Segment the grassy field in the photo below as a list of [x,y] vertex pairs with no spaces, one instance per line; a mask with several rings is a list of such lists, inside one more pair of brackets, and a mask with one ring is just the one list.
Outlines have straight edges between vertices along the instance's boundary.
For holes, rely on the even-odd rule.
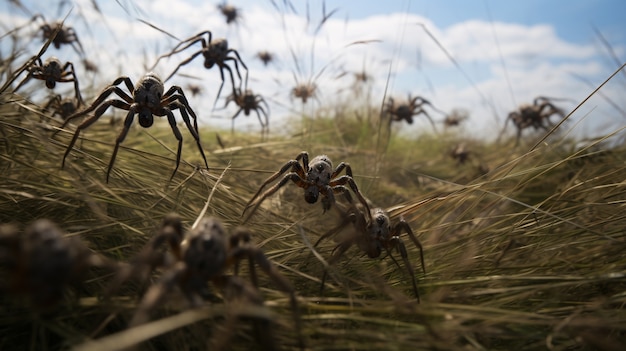
[[[230,232],[243,223],[242,211],[266,178],[304,150],[312,157],[326,153],[336,165],[344,161],[351,165],[357,185],[374,206],[388,211],[394,223],[404,217],[423,246],[426,274],[422,273],[418,249],[406,235],[402,235],[418,284],[420,304],[413,294],[411,280],[397,253],[399,268],[389,256],[372,259],[352,247],[335,266],[327,264],[337,243],[327,239],[314,249],[313,242],[340,222],[342,214],[334,208],[324,213],[321,205],[305,203],[302,189],[289,182],[261,205],[244,225],[253,233],[252,241],[294,286],[299,307],[300,331],[295,324],[289,299],[263,271],[257,269],[262,306],[240,298],[224,298],[225,292],[210,285],[209,300],[191,310],[183,294],[176,290],[152,312],[150,323],[128,328],[146,287],[132,279],[108,299],[103,296],[113,277],[99,269],[90,269],[87,280],[67,289],[61,302],[44,311],[33,307],[28,296],[0,290],[0,350],[110,350],[136,347],[142,350],[267,349],[275,345],[288,349],[331,350],[626,350],[626,194],[626,146],[623,129],[594,140],[573,140],[554,130],[544,141],[544,133],[526,131],[518,146],[512,131],[499,141],[472,140],[452,127],[409,137],[381,125],[377,108],[372,108],[370,119],[346,106],[324,106],[313,116],[294,116],[289,121],[290,133],[262,139],[258,133],[233,133],[200,126],[201,139],[210,169],[206,170],[193,138],[183,129],[183,160],[172,181],[167,181],[175,166],[176,140],[164,120],[147,130],[134,125],[121,147],[108,183],[105,176],[121,122],[104,118],[82,133],[61,170],[62,159],[76,126],[59,129],[61,123],[24,94],[14,94],[8,89],[0,91],[0,224],[12,223],[22,230],[36,219],[52,219],[70,237],[83,239],[93,251],[117,262],[130,262],[158,230],[163,217],[172,212],[179,214],[187,231],[199,217],[216,216]],[[13,273],[6,263],[9,248],[0,247],[0,277],[5,288]],[[470,159],[462,165],[450,156],[450,151],[462,142],[470,151]],[[247,280],[250,270],[243,264],[238,274]],[[329,274],[322,294],[319,287],[326,268]],[[162,270],[150,277],[153,284],[159,280]],[[9,80],[12,72],[0,76]]]
[[[314,123],[292,121],[314,127],[297,136],[274,137],[262,142],[257,135],[221,134],[224,149],[217,144],[214,130],[201,135],[211,169],[207,172],[196,167],[203,162],[189,136],[183,148],[184,161],[172,182],[167,182],[174,165],[175,145],[170,128],[133,129],[120,151],[108,185],[104,178],[117,130],[106,122],[89,129],[73,150],[63,171],[59,166],[74,128],[51,135],[58,122],[43,115],[39,108],[16,94],[2,93],[0,106],[2,138],[1,221],[25,225],[39,218],[51,218],[67,232],[86,240],[92,249],[118,261],[127,261],[154,235],[163,217],[170,212],[179,213],[187,228],[203,213],[219,218],[230,230],[240,224],[243,207],[270,174],[304,149],[312,155],[326,153],[335,162],[350,162],[362,192],[377,206],[389,209],[394,221],[403,215],[423,245],[427,274],[420,273],[418,249],[404,237],[418,280],[421,303],[415,302],[407,272],[395,266],[390,259],[370,259],[352,248],[330,272],[324,294],[320,297],[320,280],[335,243],[325,240],[313,254],[310,244],[339,222],[338,213],[302,201],[302,190],[290,184],[266,201],[245,225],[254,233],[253,240],[296,288],[302,321],[302,338],[309,349],[484,349],[619,350],[625,346],[626,316],[624,309],[626,283],[625,222],[624,143],[590,141],[585,145],[555,136],[530,152],[534,135],[515,148],[513,139],[496,144],[464,140],[475,154],[469,162],[460,166],[447,153],[460,139],[452,130],[441,135],[424,134],[413,139],[379,136],[376,125],[367,125],[348,114],[339,118],[316,117]],[[287,350],[298,346],[287,296],[260,272],[260,285],[267,309],[217,299],[198,309],[188,310],[180,294],[173,294],[149,323],[128,334],[124,331],[137,306],[138,288],[129,282],[127,289],[106,302],[99,299],[111,276],[95,273],[77,289],[69,289],[63,303],[44,315],[29,308],[29,303],[9,294],[3,297],[0,319],[3,349],[59,349],[82,344],[87,349],[109,349],[141,341],[141,349],[200,349],[232,332],[230,347],[245,350],[257,343],[250,320],[231,315],[271,318],[275,340]]]

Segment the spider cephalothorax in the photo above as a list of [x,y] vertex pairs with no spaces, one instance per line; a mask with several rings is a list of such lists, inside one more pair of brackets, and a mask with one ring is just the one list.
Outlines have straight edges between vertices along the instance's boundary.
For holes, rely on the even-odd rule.
[[45,81],[45,84],[48,89],[53,89],[56,87],[56,83],[73,82],[76,96],[76,97],[81,105],[83,103],[82,96],[80,92],[78,80],[76,76],[73,63],[68,61],[63,65],[58,58],[51,56],[42,63],[41,57],[36,57],[32,64],[27,68],[28,72],[27,76],[18,84],[14,91],[15,92],[32,78]]
[[516,144],[518,144],[521,137],[522,130],[533,126],[535,130],[539,129],[550,130],[547,128],[553,125],[549,118],[555,114],[564,118],[564,112],[553,104],[549,98],[545,97],[537,97],[534,100],[532,105],[528,104],[521,105],[516,111],[509,113],[505,125],[505,129],[509,120],[514,124],[517,129],[517,133]]
[[412,118],[422,114],[426,116],[436,132],[435,123],[429,114],[422,108],[426,105],[430,106],[434,109],[429,101],[419,96],[413,97],[409,94],[407,101],[397,103],[395,99],[389,96],[387,103],[385,104],[384,111],[389,117],[389,124],[394,121],[405,121],[410,124],[414,123]]
[[238,109],[236,113],[232,117],[232,129],[234,129],[234,119],[243,111],[245,116],[249,116],[251,111],[255,111],[262,127],[262,132],[269,132],[269,120],[268,118],[269,106],[260,94],[255,94],[251,89],[246,89],[244,93],[241,93],[240,89],[236,89],[231,95],[227,97],[224,107],[233,102],[237,105]]
[[40,219],[33,223],[23,232],[10,225],[0,225],[0,270],[6,270],[9,279],[0,283],[0,291],[5,290],[12,293],[25,295],[29,297],[35,307],[40,308],[50,308],[61,300],[65,289],[76,283],[81,283],[91,267],[99,267],[114,271],[119,267],[116,263],[94,253],[79,239],[66,237],[56,224],[46,219]]
[[[419,250],[422,268],[425,275],[425,270],[422,245],[413,233],[407,222],[402,217],[393,225],[388,213],[380,208],[373,208],[370,213],[368,209],[362,209],[352,203],[348,210],[342,211],[343,219],[340,224],[320,237],[314,246],[316,246],[323,240],[338,233],[352,223],[352,230],[335,248],[331,257],[328,262],[329,266],[336,263],[349,248],[355,245],[370,258],[378,258],[384,251],[399,268],[400,266],[391,253],[395,250],[399,252],[412,280],[412,285],[415,296],[419,303],[419,296],[414,271],[409,261],[406,247],[400,236],[404,230]],[[326,277],[325,271],[322,281],[321,290],[323,288]]]
[[[181,62],[169,76],[164,80],[167,81],[177,72],[179,68],[189,63],[196,57],[200,55],[204,56],[204,67],[209,69],[216,65],[219,66],[222,82],[218,91],[216,100],[219,97],[225,80],[224,75],[224,68],[229,72],[233,89],[235,89],[235,85],[234,76],[231,67],[227,64],[230,60],[234,63],[236,72],[241,82],[242,79],[239,68],[239,62],[246,71],[245,86],[247,86],[248,76],[248,71],[247,67],[236,50],[228,47],[228,41],[224,38],[220,38],[213,40],[211,31],[203,31],[194,36],[187,39],[181,42],[169,53],[159,56],[154,66],[163,58],[168,57],[183,51],[195,44],[200,42],[202,46],[200,50],[194,53],[188,58]],[[207,35],[207,40],[203,37]]]
[[[284,164],[279,171],[270,176],[261,186],[245,207],[244,214],[251,207],[250,217],[259,205],[269,196],[273,194],[290,181],[294,183],[299,187],[304,189],[304,198],[307,203],[311,204],[316,203],[321,195],[323,208],[325,212],[335,203],[335,199],[334,195],[338,193],[344,194],[351,203],[351,197],[346,187],[346,183],[357,196],[360,202],[369,210],[368,203],[359,190],[354,180],[350,165],[344,162],[340,163],[337,167],[333,169],[332,163],[329,157],[325,155],[318,155],[309,162],[309,157],[308,153],[303,151],[293,160],[291,160]],[[262,193],[264,187],[277,179],[284,174],[280,181],[266,191]],[[342,176],[338,176],[344,169],[346,174]]]
[[[250,231],[242,227],[237,228],[229,233],[220,221],[212,217],[206,217],[200,220],[195,227],[185,233],[179,216],[171,213],[164,220],[160,230],[149,242],[136,258],[122,271],[115,278],[109,293],[115,292],[125,280],[139,276],[145,278],[154,268],[161,268],[163,272],[159,280],[146,291],[131,322],[132,326],[148,322],[152,311],[162,305],[175,288],[180,289],[191,306],[195,307],[204,303],[208,296],[208,283],[226,291],[226,295],[240,295],[252,304],[262,304],[263,300],[257,286],[255,265],[262,269],[270,278],[278,289],[289,295],[290,301],[294,316],[295,326],[299,336],[300,320],[295,291],[291,284],[266,257],[262,250],[253,245],[250,239],[253,235]],[[236,269],[241,260],[248,260],[252,284],[238,276]],[[235,275],[229,273],[231,268],[235,269]],[[169,251],[162,249],[164,245],[169,247]]]
[[[93,103],[87,108],[67,118],[61,128],[65,127],[71,120],[85,115],[95,110],[95,114],[84,121],[78,126],[63,158],[62,167],[64,166],[65,160],[79,136],[80,132],[94,123],[112,106],[129,111],[124,121],[124,126],[116,141],[115,146],[107,172],[107,182],[120,144],[125,138],[136,114],[138,115],[139,123],[144,129],[153,125],[155,115],[161,117],[166,116],[173,132],[179,143],[176,159],[176,166],[170,178],[172,179],[179,166],[183,138],[177,126],[173,111],[179,110],[185,124],[195,140],[208,170],[208,165],[200,141],[196,115],[189,105],[181,87],[173,86],[164,94],[164,85],[161,79],[153,73],[147,73],[134,87],[130,78],[123,76],[118,78],[110,85],[104,89]],[[105,100],[113,93],[123,100],[115,99]],[[126,93],[119,86],[124,83],[130,94]],[[191,121],[189,115],[193,120],[193,126]]]

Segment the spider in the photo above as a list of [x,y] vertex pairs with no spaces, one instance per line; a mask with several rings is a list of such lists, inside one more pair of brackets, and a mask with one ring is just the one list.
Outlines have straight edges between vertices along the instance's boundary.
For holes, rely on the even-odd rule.
[[461,165],[470,160],[471,152],[467,147],[465,143],[460,143],[456,145],[455,145],[453,149],[450,151],[450,157],[451,157],[456,160],[458,165]]
[[293,97],[301,99],[303,104],[306,104],[309,98],[315,98],[316,96],[317,86],[313,83],[299,83],[292,89],[291,94]]
[[[16,28],[2,36],[3,37],[19,30],[39,20],[43,22],[39,28],[37,34],[41,33],[43,41],[47,41],[52,39],[52,44],[57,50],[63,45],[70,44],[81,57],[85,56],[84,50],[74,29],[69,26],[65,26],[62,21],[57,21],[52,23],[48,23],[42,14],[35,14],[27,24]],[[57,34],[53,37],[55,33]]]
[[[378,258],[384,250],[400,269],[399,264],[392,254],[393,249],[399,252],[412,280],[413,290],[418,303],[420,300],[413,268],[410,263],[405,245],[400,237],[403,231],[407,233],[410,239],[419,249],[422,268],[425,275],[425,268],[422,245],[413,233],[408,223],[402,217],[393,225],[387,212],[380,208],[372,208],[369,216],[364,215],[369,209],[362,210],[353,205],[346,211],[341,211],[344,218],[340,224],[320,237],[313,247],[315,247],[323,240],[338,233],[351,223],[354,231],[334,248],[332,255],[328,262],[329,266],[335,264],[349,248],[355,245],[370,258]],[[320,294],[323,289],[327,274],[325,270],[321,283]]]
[[240,9],[232,5],[228,4],[225,2],[223,3],[218,5],[218,8],[222,14],[225,18],[227,24],[235,23],[236,24],[241,17]]
[[[246,205],[242,214],[242,217],[248,209],[252,208],[248,218],[253,214],[261,203],[269,196],[273,194],[290,181],[294,183],[299,187],[304,189],[304,197],[306,202],[310,204],[317,202],[320,194],[323,196],[322,205],[325,213],[335,201],[334,193],[342,193],[351,202],[351,197],[345,185],[348,184],[359,200],[369,211],[369,207],[366,200],[359,190],[353,178],[352,169],[348,163],[342,162],[333,170],[332,162],[328,156],[324,155],[315,156],[309,163],[309,156],[307,152],[303,151],[294,159],[289,161],[282,166],[281,169],[269,177],[261,186],[257,192]],[[261,194],[265,186],[279,178],[283,173],[284,175],[279,182]],[[346,174],[339,177],[339,174],[345,169]],[[289,173],[284,174],[289,170]]]
[[[63,157],[62,169],[65,164],[65,160],[79,136],[80,132],[90,126],[100,118],[110,106],[116,107],[128,111],[123,128],[116,140],[115,147],[108,168],[106,177],[107,183],[121,142],[123,142],[134,120],[134,115],[138,114],[139,123],[144,129],[152,126],[155,115],[161,117],[166,116],[173,132],[178,142],[178,147],[175,168],[169,180],[173,178],[179,166],[183,138],[177,126],[173,110],[179,110],[185,124],[196,142],[207,168],[208,164],[200,141],[196,115],[189,105],[182,89],[178,86],[173,86],[164,94],[164,84],[158,76],[151,72],[140,79],[134,87],[130,78],[123,76],[119,77],[110,85],[106,87],[89,107],[68,117],[60,128],[64,128],[71,120],[85,115],[95,110],[94,115],[86,119],[78,126],[70,143]],[[119,86],[121,82],[125,84],[130,94],[125,93]],[[114,93],[123,100],[116,99],[104,100]],[[189,115],[193,118],[194,125],[192,126]]]
[[[268,118],[269,106],[260,94],[254,94],[252,90],[248,89],[242,94],[240,90],[236,89],[231,95],[227,97],[224,109],[230,102],[234,102],[239,108],[237,112],[232,117],[232,124],[231,129],[234,130],[234,119],[243,111],[245,116],[249,116],[251,110],[255,110],[262,128],[262,132],[265,131],[269,132],[269,120]],[[262,114],[264,118],[260,115]]]
[[[163,304],[168,296],[175,288],[179,288],[192,308],[200,306],[208,296],[208,282],[228,292],[243,296],[256,304],[262,304],[262,299],[257,288],[258,284],[255,271],[255,263],[269,276],[278,289],[289,295],[291,306],[298,335],[300,335],[300,320],[295,291],[292,285],[267,258],[261,249],[254,246],[251,241],[252,234],[248,229],[240,227],[228,233],[221,222],[215,218],[207,217],[200,220],[196,227],[185,233],[179,215],[171,214],[166,216],[158,233],[152,238],[133,263],[114,280],[117,284],[135,274],[136,270],[150,271],[158,267],[163,268],[163,273],[158,281],[147,289],[130,324],[134,326],[148,322],[152,311]],[[248,259],[252,284],[237,276],[237,268],[240,260]],[[169,252],[160,249],[165,244],[171,248]],[[230,267],[234,268],[234,275],[226,274]]]
[[419,96],[412,98],[410,94],[409,94],[407,102],[404,102],[396,104],[395,100],[390,96],[384,108],[384,112],[389,115],[389,125],[393,121],[399,121],[406,120],[408,124],[413,124],[413,117],[423,114],[427,117],[436,132],[435,123],[429,114],[421,106],[428,105],[434,109],[431,103],[427,100]]
[[256,55],[256,57],[262,61],[265,66],[266,66],[275,59],[273,54],[267,51],[259,51]]
[[61,229],[51,221],[44,219],[39,219],[26,228],[23,233],[14,226],[10,225],[0,225],[0,270],[7,274],[8,279],[2,279],[0,286],[0,291],[5,291],[15,294],[27,295],[35,308],[46,309],[55,306],[63,297],[64,292],[67,287],[83,282],[90,268],[97,267],[114,272],[119,268],[117,263],[92,252],[81,240],[73,237],[65,237]]
[[[85,56],[84,50],[77,36],[75,31],[72,27],[66,26],[61,22],[58,21],[51,24],[45,22],[40,28],[44,41],[49,40],[54,34],[58,29],[58,32],[52,41],[52,43],[57,50],[63,45],[70,44],[74,49],[81,57]],[[76,47],[75,42],[77,45]]]
[[44,106],[44,110],[50,110],[53,112],[52,117],[58,115],[64,120],[73,114],[77,112],[79,106],[78,101],[74,98],[64,98],[60,95],[56,95],[50,99],[48,103]]
[[443,121],[445,127],[454,127],[458,126],[464,121],[469,118],[469,115],[468,111],[461,109],[454,109],[450,114],[446,115],[445,119]]
[[27,68],[28,72],[27,76],[22,80],[14,90],[14,93],[32,78],[44,80],[47,88],[52,89],[56,88],[56,83],[73,82],[74,84],[75,93],[80,105],[84,103],[79,88],[79,83],[75,73],[74,67],[72,62],[67,62],[63,65],[58,58],[51,56],[42,63],[41,57],[36,57],[32,64]]
[[[521,137],[522,130],[532,126],[536,130],[541,128],[548,131],[548,127],[553,125],[549,119],[554,113],[564,118],[564,112],[552,104],[549,98],[540,96],[540,97],[535,98],[532,105],[526,104],[520,106],[518,110],[509,113],[505,126],[506,127],[510,119],[517,129],[516,145],[518,144]],[[543,123],[547,120],[547,125]]]
[[[242,60],[238,52],[234,49],[228,47],[228,41],[224,38],[219,38],[212,41],[212,33],[208,30],[199,33],[179,43],[170,53],[159,56],[154,66],[163,58],[182,52],[196,43],[200,41],[202,48],[180,63],[170,75],[165,79],[166,83],[178,70],[182,66],[186,65],[199,55],[203,55],[204,59],[204,67],[209,69],[216,65],[219,67],[222,81],[216,97],[216,102],[219,97],[225,81],[224,74],[224,69],[228,70],[233,88],[235,90],[235,83],[233,73],[231,67],[227,65],[227,61],[233,61],[235,66],[236,72],[241,82],[241,76],[239,68],[239,62],[246,71],[245,85],[247,88],[248,74],[248,68]],[[208,34],[208,40],[203,37]],[[228,55],[232,53],[234,57]]]

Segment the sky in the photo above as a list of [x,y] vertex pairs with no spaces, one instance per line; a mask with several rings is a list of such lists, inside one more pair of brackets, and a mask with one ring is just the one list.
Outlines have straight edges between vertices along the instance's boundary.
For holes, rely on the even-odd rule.
[[[217,8],[221,1],[121,0],[115,1],[77,0],[60,2],[21,0],[31,14],[42,13],[49,22],[68,16],[66,24],[74,27],[90,61],[99,65],[98,75],[84,71],[82,65],[76,64],[80,83],[98,91],[121,75],[127,75],[135,82],[150,69],[165,78],[182,61],[200,49],[199,44],[181,53],[155,63],[157,57],[170,51],[178,42],[209,29],[215,38],[227,37],[229,46],[239,53],[249,72],[248,87],[269,101],[272,131],[279,129],[286,115],[305,113],[315,115],[336,103],[381,106],[389,95],[400,101],[409,95],[425,97],[439,110],[448,113],[455,109],[467,111],[470,118],[462,131],[473,137],[493,137],[501,130],[509,112],[539,96],[561,98],[554,103],[569,112],[626,61],[626,25],[622,17],[626,10],[626,2],[619,0],[522,1],[468,0],[420,1],[329,0],[325,1],[232,0],[228,3],[240,9],[241,17],[236,24],[227,24]],[[563,132],[590,137],[614,131],[624,126],[626,119],[626,72],[621,72],[571,116]],[[231,88],[227,81],[216,109],[214,103],[221,79],[217,69],[206,70],[200,56],[182,68],[165,85],[177,84],[187,90],[190,83],[203,87],[203,94],[189,99],[203,124],[230,127],[230,117],[237,111],[233,106],[221,109]],[[0,6],[0,33],[29,22],[30,16],[11,2],[5,1]],[[304,104],[290,96],[291,89],[299,82],[315,81],[318,97]],[[80,63],[80,57],[70,47],[57,50],[52,48],[45,54]],[[255,116],[236,118],[236,129],[261,130]],[[418,134],[421,130],[431,128],[424,117],[412,125],[402,127],[402,132]],[[40,49],[41,41],[17,43],[27,53],[21,59],[26,60]],[[266,67],[255,56],[262,49],[273,53],[277,59]],[[366,85],[357,86],[353,74],[365,70],[371,78]],[[5,55],[14,45],[7,36],[0,40],[0,53]],[[442,121],[444,115],[425,107],[435,120]],[[22,30],[32,35],[38,25],[31,25]],[[157,31],[137,18],[161,29]],[[325,14],[331,16],[319,26]]]

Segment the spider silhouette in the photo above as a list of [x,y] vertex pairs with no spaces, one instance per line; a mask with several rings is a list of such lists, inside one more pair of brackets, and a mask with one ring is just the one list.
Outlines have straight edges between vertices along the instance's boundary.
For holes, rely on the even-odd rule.
[[436,133],[438,131],[432,118],[422,107],[426,105],[431,106],[435,111],[440,112],[439,110],[435,109],[429,101],[419,96],[413,97],[409,93],[408,100],[398,103],[390,96],[384,108],[384,112],[389,115],[389,125],[394,121],[400,121],[404,120],[410,124],[414,123],[412,118],[421,114],[425,115],[431,124]]
[[553,124],[550,120],[550,117],[555,114],[561,117],[565,115],[562,109],[558,108],[552,103],[550,98],[540,96],[534,99],[533,104],[522,104],[519,108],[508,115],[504,128],[507,127],[509,120],[514,124],[517,129],[516,141],[516,145],[518,145],[521,138],[522,131],[527,128],[532,127],[536,130],[541,129],[548,131]]
[[[151,72],[145,75],[134,87],[130,78],[123,76],[119,77],[110,85],[103,90],[95,101],[87,108],[67,118],[60,128],[64,128],[71,120],[85,115],[95,110],[94,115],[84,121],[78,126],[70,143],[63,157],[62,168],[63,168],[67,157],[78,138],[80,132],[95,123],[105,112],[111,106],[128,111],[123,128],[116,140],[115,147],[108,167],[106,179],[107,183],[121,142],[123,142],[134,120],[134,116],[138,115],[139,124],[145,128],[151,127],[154,121],[154,115],[161,117],[166,116],[173,132],[179,143],[176,158],[176,166],[169,180],[173,178],[179,166],[183,137],[177,126],[173,111],[179,110],[185,124],[195,140],[208,170],[208,165],[199,137],[196,115],[189,105],[182,89],[178,86],[172,86],[164,95],[164,85],[161,79],[155,74]],[[118,86],[124,82],[130,94],[125,92]],[[113,93],[123,100],[114,99],[105,100]],[[193,118],[194,125],[192,126],[189,115]]]
[[174,55],[183,51],[197,43],[201,43],[201,49],[194,53],[188,58],[182,61],[165,80],[166,83],[182,66],[187,64],[201,54],[204,58],[204,67],[210,69],[215,65],[219,66],[222,82],[217,92],[216,102],[219,97],[225,81],[224,72],[224,68],[228,71],[230,76],[233,89],[235,89],[235,85],[234,76],[231,67],[227,64],[230,60],[234,63],[236,72],[240,81],[242,80],[239,68],[239,62],[246,71],[245,86],[247,88],[248,74],[248,68],[242,60],[237,50],[228,47],[228,41],[224,38],[219,38],[212,41],[212,33],[208,30],[199,33],[179,43],[171,52],[159,56],[153,67],[154,68],[161,59]]
[[227,97],[224,107],[225,108],[233,101],[239,109],[237,111],[232,117],[232,122],[231,131],[234,131],[234,119],[243,111],[245,116],[249,116],[251,111],[254,110],[262,127],[262,134],[265,132],[269,133],[269,121],[268,116],[269,106],[260,94],[254,94],[253,90],[248,89],[243,93],[241,93],[240,89],[236,89],[231,95]]

